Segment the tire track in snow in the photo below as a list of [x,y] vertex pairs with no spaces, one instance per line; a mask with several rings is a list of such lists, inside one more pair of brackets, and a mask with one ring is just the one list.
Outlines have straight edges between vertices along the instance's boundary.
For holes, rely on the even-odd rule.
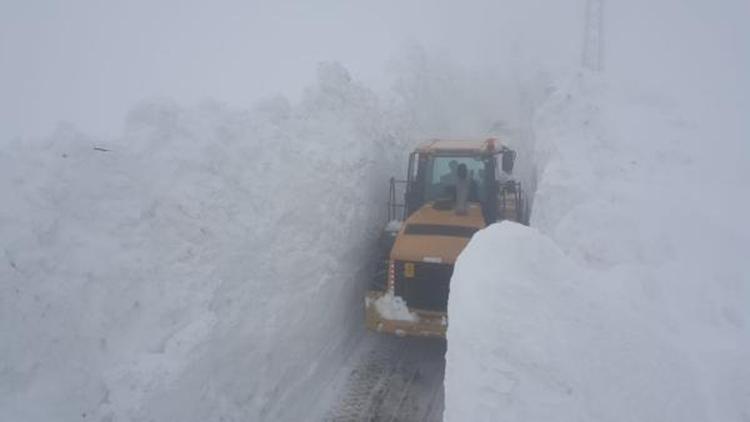
[[369,350],[363,354],[350,373],[340,397],[325,419],[329,421],[412,421],[416,420],[433,421],[442,420],[443,406],[443,393],[444,359],[446,344],[443,340],[392,337],[373,333],[368,335]]

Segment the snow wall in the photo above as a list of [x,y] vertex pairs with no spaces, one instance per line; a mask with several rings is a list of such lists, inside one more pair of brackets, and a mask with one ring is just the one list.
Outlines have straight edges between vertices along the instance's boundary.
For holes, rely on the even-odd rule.
[[144,103],[130,113],[122,138],[103,143],[64,126],[47,139],[9,143],[0,152],[0,252],[0,331],[4,340],[0,346],[0,419],[9,421],[78,420],[257,420],[300,419],[309,414],[322,385],[329,379],[362,325],[361,301],[371,270],[371,249],[384,221],[386,181],[401,169],[402,147],[397,147],[375,95],[352,80],[342,67],[328,63],[298,105],[281,98],[264,102],[251,111],[233,110],[212,102],[188,109],[163,100]]
[[[750,13],[748,5],[733,1],[720,5],[628,3],[605,5],[605,70],[601,75],[582,72],[560,79],[533,121],[538,182],[530,228],[504,222],[478,232],[457,262],[450,290],[445,421],[513,421],[746,421],[750,415],[750,281],[747,269],[750,228],[743,222],[750,213],[750,135],[747,73],[750,69],[747,41],[750,37],[741,20]],[[650,10],[649,18],[638,10]]]

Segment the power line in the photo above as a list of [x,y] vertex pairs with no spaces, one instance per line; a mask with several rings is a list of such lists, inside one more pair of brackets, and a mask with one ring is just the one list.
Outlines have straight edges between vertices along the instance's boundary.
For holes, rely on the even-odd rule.
[[585,28],[582,62],[584,67],[593,71],[601,71],[603,67],[603,4],[604,0],[587,0],[586,5]]

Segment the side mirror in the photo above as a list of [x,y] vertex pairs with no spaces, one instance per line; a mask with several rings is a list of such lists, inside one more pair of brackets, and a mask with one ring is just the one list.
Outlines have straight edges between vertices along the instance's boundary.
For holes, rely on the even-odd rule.
[[516,154],[515,151],[509,150],[505,150],[502,155],[502,163],[501,167],[503,172],[511,174],[514,166],[514,162]]

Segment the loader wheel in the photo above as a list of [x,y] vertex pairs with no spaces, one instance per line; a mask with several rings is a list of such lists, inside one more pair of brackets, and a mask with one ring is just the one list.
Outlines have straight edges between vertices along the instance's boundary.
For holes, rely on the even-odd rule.
[[379,263],[376,267],[376,271],[372,276],[370,284],[370,290],[381,291],[385,291],[387,287],[388,261],[384,260]]
[[389,232],[384,230],[382,231],[379,239],[379,243],[381,258],[386,259],[390,256],[390,253],[395,241],[397,233],[395,232]]

